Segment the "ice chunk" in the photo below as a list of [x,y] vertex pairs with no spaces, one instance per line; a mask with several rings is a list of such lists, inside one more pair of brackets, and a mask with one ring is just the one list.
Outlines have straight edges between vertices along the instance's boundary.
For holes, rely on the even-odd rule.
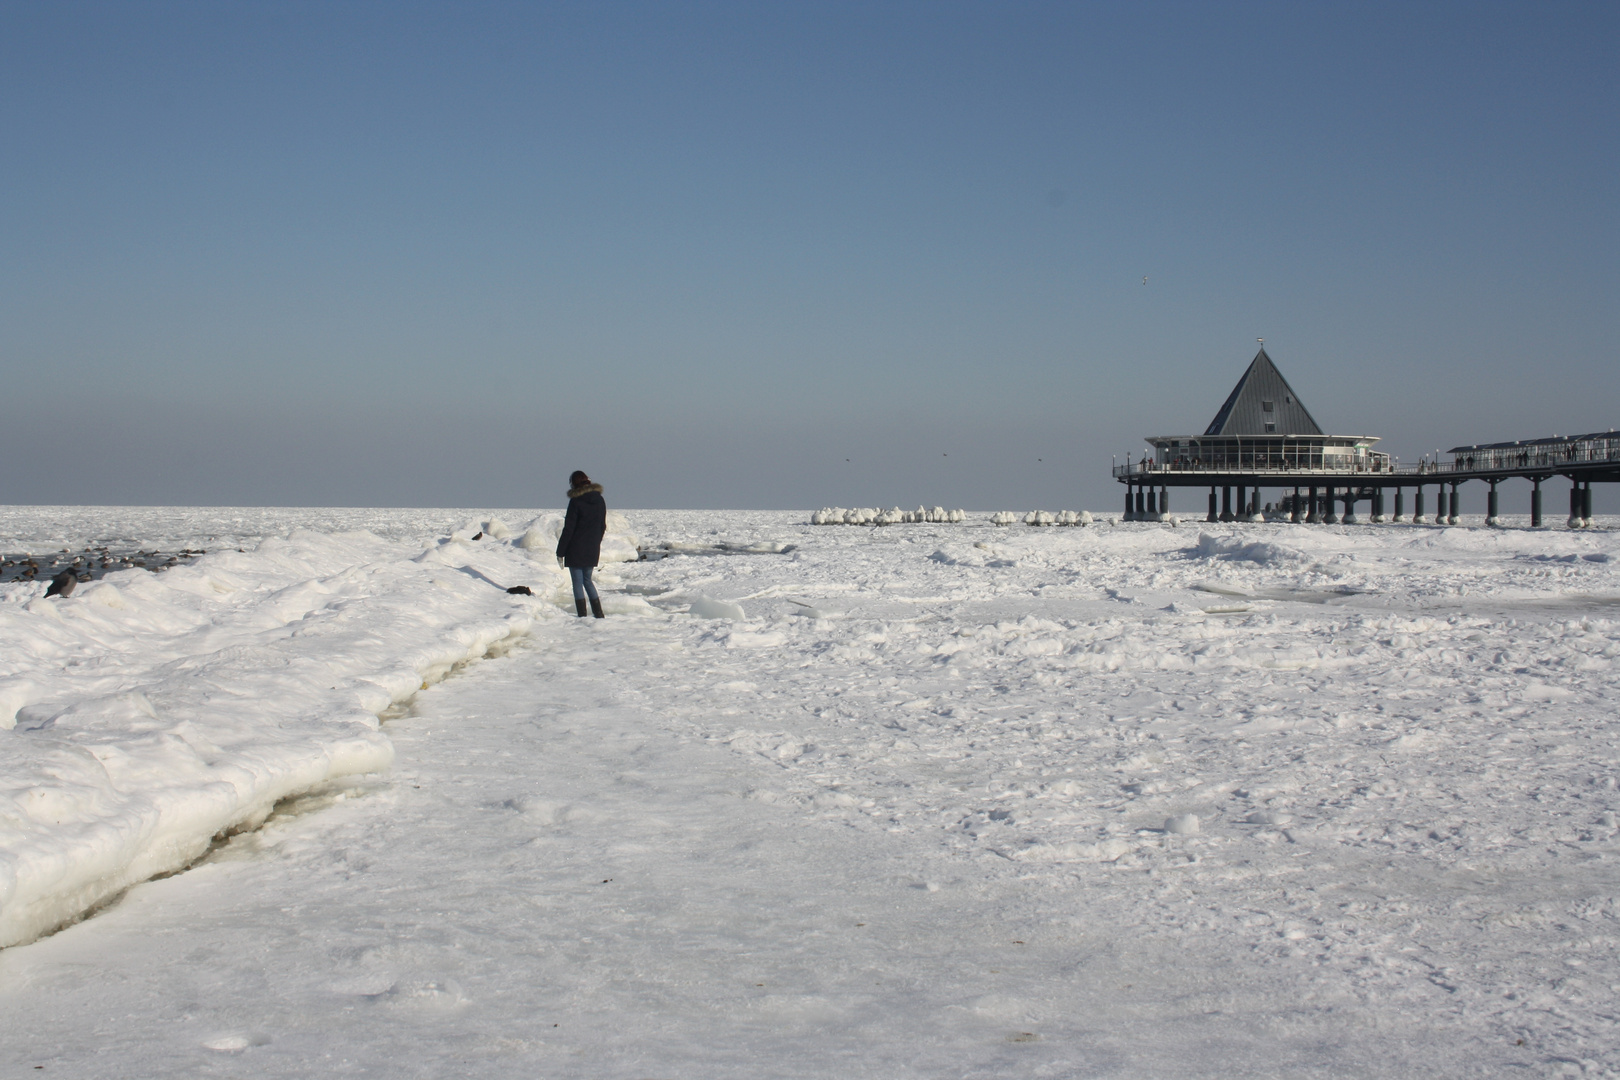
[[1193,813],[1186,813],[1178,815],[1173,815],[1164,821],[1163,828],[1164,832],[1177,835],[1193,835],[1198,833],[1200,828],[1200,821],[1197,815]]
[[734,602],[721,600],[702,594],[696,594],[691,601],[687,612],[696,618],[711,619],[726,619],[740,621],[746,617],[741,606]]
[[599,551],[599,564],[607,564],[621,562],[635,562],[641,557],[633,538],[609,533],[603,537]]
[[527,527],[517,543],[519,547],[529,550],[553,551],[560,536],[564,516],[553,513],[536,518]]
[[659,611],[639,596],[618,594],[605,594],[600,598],[606,615],[659,615]]
[[1246,823],[1251,824],[1270,826],[1280,826],[1290,824],[1293,816],[1283,812],[1272,810],[1259,810],[1250,814],[1244,819]]

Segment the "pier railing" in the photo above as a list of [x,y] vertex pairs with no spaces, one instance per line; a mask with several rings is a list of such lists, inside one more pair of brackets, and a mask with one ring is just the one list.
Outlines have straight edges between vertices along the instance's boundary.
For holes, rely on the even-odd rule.
[[1345,467],[1322,467],[1260,462],[1248,464],[1185,462],[1159,463],[1148,461],[1113,466],[1112,475],[1119,479],[1184,474],[1207,475],[1225,474],[1238,475],[1261,474],[1294,477],[1326,476],[1337,477],[1378,474],[1389,475],[1398,471],[1395,467],[1366,463]]
[[1113,466],[1112,476],[1120,481],[1186,475],[1213,476],[1264,476],[1305,481],[1318,477],[1340,479],[1358,477],[1377,478],[1387,484],[1390,478],[1429,482],[1503,474],[1526,475],[1541,472],[1556,474],[1570,469],[1620,463],[1620,433],[1611,438],[1598,438],[1575,442],[1513,447],[1483,448],[1456,454],[1453,460],[1402,465],[1381,461],[1364,461],[1343,466],[1310,466],[1260,458],[1245,462],[1222,462],[1180,461],[1161,464],[1150,460]]
[[1453,468],[1457,471],[1470,472],[1546,470],[1553,471],[1578,465],[1620,462],[1620,434],[1615,437],[1530,446],[1481,448],[1454,454]]

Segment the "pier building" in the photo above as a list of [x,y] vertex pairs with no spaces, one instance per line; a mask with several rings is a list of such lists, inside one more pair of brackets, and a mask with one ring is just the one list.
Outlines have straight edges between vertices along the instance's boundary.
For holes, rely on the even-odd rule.
[[[1125,520],[1165,520],[1169,513],[1171,488],[1208,488],[1207,521],[1262,521],[1262,489],[1281,489],[1276,505],[1292,522],[1356,523],[1358,504],[1368,503],[1372,521],[1427,522],[1425,487],[1436,487],[1434,523],[1457,524],[1460,485],[1476,479],[1489,485],[1487,524],[1500,524],[1498,485],[1507,478],[1522,477],[1532,483],[1531,525],[1543,524],[1542,482],[1559,475],[1571,480],[1569,527],[1591,524],[1591,483],[1620,481],[1620,431],[1454,447],[1449,460],[1401,466],[1374,447],[1377,435],[1326,435],[1262,346],[1202,435],[1147,436],[1152,452],[1113,468],[1113,475],[1125,488]],[[1406,517],[1405,490],[1413,491],[1412,516]],[[1386,516],[1386,492],[1393,489],[1393,513]]]
[[1261,487],[1298,487],[1287,501],[1292,515],[1303,521],[1339,521],[1335,506],[1344,500],[1348,519],[1354,521],[1354,504],[1367,493],[1355,481],[1393,468],[1389,456],[1374,449],[1377,435],[1326,435],[1303,402],[1262,346],[1202,435],[1147,436],[1152,453],[1114,469],[1115,478],[1126,485],[1126,520],[1163,520],[1169,512],[1169,488],[1209,486],[1208,521],[1261,520]]

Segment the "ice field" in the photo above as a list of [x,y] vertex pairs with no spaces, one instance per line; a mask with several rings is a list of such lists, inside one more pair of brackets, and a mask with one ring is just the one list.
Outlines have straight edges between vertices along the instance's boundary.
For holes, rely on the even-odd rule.
[[815,527],[808,513],[627,511],[611,549],[628,558],[600,570],[609,619],[575,619],[550,552],[558,516],[531,511],[0,508],[0,551],[53,551],[112,541],[209,553],[160,574],[123,570],[47,601],[44,581],[0,584],[0,1062],[6,1075],[725,1077],[1620,1076],[1620,723],[1620,532],[1471,527],[1110,524],[1052,527],[965,522]]

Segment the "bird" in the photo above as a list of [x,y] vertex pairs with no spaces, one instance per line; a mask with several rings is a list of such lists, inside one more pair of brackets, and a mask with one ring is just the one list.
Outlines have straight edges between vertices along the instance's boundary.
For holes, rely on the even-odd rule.
[[1148,277],[1144,276],[1141,283],[1145,286],[1148,282]]
[[71,570],[64,570],[53,577],[45,595],[49,597],[59,595],[63,597],[70,596],[78,583],[75,573]]

